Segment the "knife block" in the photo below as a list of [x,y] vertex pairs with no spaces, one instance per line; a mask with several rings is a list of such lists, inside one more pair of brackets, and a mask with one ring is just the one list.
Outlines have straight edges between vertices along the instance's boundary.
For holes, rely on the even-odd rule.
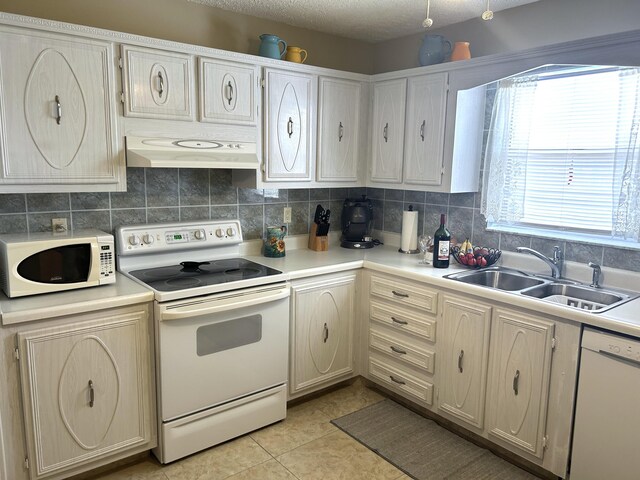
[[318,224],[312,223],[311,229],[309,235],[308,248],[315,251],[328,251],[328,235],[322,236],[316,236]]

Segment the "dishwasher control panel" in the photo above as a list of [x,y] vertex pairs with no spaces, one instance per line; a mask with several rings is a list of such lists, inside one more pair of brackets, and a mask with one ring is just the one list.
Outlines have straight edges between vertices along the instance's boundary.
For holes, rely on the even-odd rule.
[[636,340],[615,334],[600,331],[589,328],[585,328],[582,341],[582,347],[596,352],[600,352],[627,359],[636,362],[640,362],[640,340]]

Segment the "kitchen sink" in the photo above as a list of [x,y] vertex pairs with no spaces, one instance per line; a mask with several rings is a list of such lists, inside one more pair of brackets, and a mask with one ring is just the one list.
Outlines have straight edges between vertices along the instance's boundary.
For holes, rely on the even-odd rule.
[[600,288],[596,288],[583,285],[572,284],[568,284],[560,282],[550,282],[531,288],[525,290],[521,292],[524,295],[535,297],[573,307],[591,311],[600,311],[606,308],[611,308],[634,297],[634,295]]
[[545,281],[515,270],[510,270],[497,267],[480,270],[468,271],[447,275],[444,277],[470,284],[483,286],[506,291],[519,291],[528,288],[544,284]]
[[491,288],[556,303],[570,307],[597,313],[605,311],[637,297],[638,294],[593,287],[568,280],[559,280],[527,273],[503,267],[490,267],[486,269],[458,272],[443,277],[465,283]]

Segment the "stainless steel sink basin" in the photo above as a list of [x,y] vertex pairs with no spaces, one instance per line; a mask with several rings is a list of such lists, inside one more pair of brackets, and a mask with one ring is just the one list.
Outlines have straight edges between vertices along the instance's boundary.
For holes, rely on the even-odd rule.
[[498,267],[479,270],[461,272],[445,276],[445,277],[466,283],[507,291],[517,291],[543,284],[545,281],[517,271],[504,269]]
[[568,284],[557,282],[551,282],[521,291],[521,294],[555,302],[573,307],[591,311],[600,311],[606,308],[611,308],[634,297],[632,295],[600,288],[595,288],[582,285]]
[[502,267],[490,267],[485,269],[459,272],[447,275],[443,277],[453,280],[535,298],[596,313],[600,313],[617,306],[627,301],[639,297],[636,293],[618,291],[602,288],[597,288],[567,280],[558,280],[526,273]]

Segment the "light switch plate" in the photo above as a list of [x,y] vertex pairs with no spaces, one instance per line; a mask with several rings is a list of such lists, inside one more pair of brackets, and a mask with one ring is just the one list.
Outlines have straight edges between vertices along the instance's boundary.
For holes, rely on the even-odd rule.
[[292,222],[292,211],[291,207],[284,207],[283,222],[287,224]]

